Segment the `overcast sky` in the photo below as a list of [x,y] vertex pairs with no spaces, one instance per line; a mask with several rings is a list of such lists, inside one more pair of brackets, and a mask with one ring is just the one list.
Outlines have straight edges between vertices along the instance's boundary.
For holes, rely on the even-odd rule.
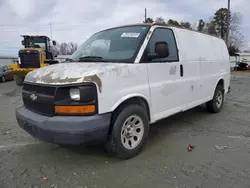
[[[125,1],[119,0],[99,0],[95,2],[92,0],[44,0],[40,1],[36,0],[0,0],[0,55],[17,55],[17,51],[22,47],[20,34],[41,34],[51,36],[50,31],[50,22],[52,27],[52,35],[53,39],[62,42],[68,42],[72,41],[80,44],[94,33],[99,30],[114,26],[135,23],[141,23],[144,19],[144,8],[147,8],[148,13],[148,17],[156,18],[157,16],[161,16],[167,20],[171,18],[180,21],[188,21],[194,25],[201,18],[206,20],[214,14],[216,10],[222,7],[227,7],[227,0],[140,0],[129,0]],[[241,30],[245,37],[246,41],[250,41],[250,13],[249,9],[250,5],[250,0],[232,0],[231,5],[232,11],[242,12],[242,21]]]

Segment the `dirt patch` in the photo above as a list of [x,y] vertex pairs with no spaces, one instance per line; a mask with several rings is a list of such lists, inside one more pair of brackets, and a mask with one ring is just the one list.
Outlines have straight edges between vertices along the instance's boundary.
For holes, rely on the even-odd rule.
[[7,91],[3,92],[0,93],[0,96],[15,97],[20,96],[20,89],[18,88],[13,88],[15,89],[11,89]]

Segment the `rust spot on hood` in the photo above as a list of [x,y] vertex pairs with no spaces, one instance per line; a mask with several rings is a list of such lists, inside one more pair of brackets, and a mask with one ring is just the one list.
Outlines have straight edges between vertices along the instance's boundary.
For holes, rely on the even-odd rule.
[[98,87],[100,94],[102,91],[102,82],[100,78],[95,74],[94,75],[86,76],[84,77],[83,81],[89,81],[95,83]]
[[51,73],[46,74],[40,78],[41,81],[47,83],[70,83],[75,82],[81,78],[81,77],[74,78],[70,78],[68,77],[64,78],[56,77],[58,78],[53,78],[53,76],[52,76],[54,72],[49,72]]

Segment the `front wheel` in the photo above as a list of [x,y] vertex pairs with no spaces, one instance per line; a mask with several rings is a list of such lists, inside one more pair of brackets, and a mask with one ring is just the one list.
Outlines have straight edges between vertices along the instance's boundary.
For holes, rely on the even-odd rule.
[[128,159],[133,157],[137,155],[141,151],[146,140],[148,136],[149,128],[149,119],[146,110],[142,107],[138,105],[129,105],[124,108],[118,112],[115,116],[110,134],[107,141],[105,145],[106,150],[113,155],[119,158],[124,159]]
[[18,77],[19,76],[14,76],[14,79],[16,83],[18,86],[22,86],[24,81],[24,78]]

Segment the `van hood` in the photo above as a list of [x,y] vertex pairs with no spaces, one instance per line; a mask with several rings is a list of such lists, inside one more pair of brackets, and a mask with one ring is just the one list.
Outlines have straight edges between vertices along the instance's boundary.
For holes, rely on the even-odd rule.
[[100,89],[101,89],[102,83],[101,78],[107,73],[108,73],[112,72],[117,74],[123,68],[128,66],[128,64],[112,63],[107,63],[100,62],[96,63],[69,63],[57,64],[51,65],[37,69],[28,73],[25,78],[25,82],[55,85],[61,85],[77,83],[88,82],[92,82],[96,83],[99,88]]

